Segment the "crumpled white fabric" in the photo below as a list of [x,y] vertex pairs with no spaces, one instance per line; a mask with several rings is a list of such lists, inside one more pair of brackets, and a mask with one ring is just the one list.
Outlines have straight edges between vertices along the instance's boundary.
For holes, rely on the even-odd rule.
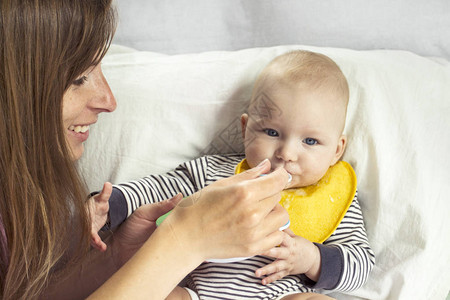
[[134,50],[113,45],[103,64],[103,69],[118,102],[118,108],[113,114],[101,114],[98,124],[92,126],[80,167],[91,190],[100,190],[104,181],[117,183],[138,178],[148,174],[165,172],[186,161],[205,153],[218,153],[237,152],[242,150],[239,120],[240,115],[245,109],[255,77],[272,58],[286,51],[300,48],[320,52],[329,56],[339,64],[349,81],[351,93],[346,128],[349,139],[344,159],[353,165],[358,177],[359,196],[371,245],[376,255],[376,265],[366,285],[360,289],[346,295],[332,294],[339,299],[445,299],[450,287],[450,204],[449,198],[450,160],[450,63],[444,59],[431,59],[403,51],[358,51],[347,49],[289,46],[249,49],[231,52],[210,52],[172,56]]

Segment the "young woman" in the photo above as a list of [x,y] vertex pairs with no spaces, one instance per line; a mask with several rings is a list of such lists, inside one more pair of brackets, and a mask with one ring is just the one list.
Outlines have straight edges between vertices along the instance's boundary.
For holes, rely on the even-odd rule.
[[[140,208],[106,241],[109,250],[102,252],[89,248],[91,223],[85,203],[87,192],[73,164],[83,153],[83,142],[88,138],[90,125],[96,122],[99,113],[114,111],[116,102],[101,71],[100,62],[110,44],[115,28],[115,15],[110,0],[1,0],[0,8],[0,150],[0,299],[63,298],[84,298],[96,290],[91,298],[138,297],[164,298],[185,275],[206,259],[254,255],[281,243],[284,233],[277,231],[288,219],[287,213],[278,205],[279,193],[287,183],[288,175],[281,169],[267,176],[258,177],[271,168],[268,161],[245,173],[217,182],[195,195],[194,205],[176,207],[168,220],[155,231],[155,219],[176,206],[178,200],[174,199]],[[178,263],[181,255],[184,263]]]

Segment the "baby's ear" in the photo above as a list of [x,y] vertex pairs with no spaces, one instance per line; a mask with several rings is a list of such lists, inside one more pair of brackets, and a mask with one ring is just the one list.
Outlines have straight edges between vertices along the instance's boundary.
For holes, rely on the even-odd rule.
[[337,144],[335,156],[334,157],[331,164],[332,165],[336,164],[342,156],[345,150],[347,142],[347,138],[346,135],[341,135]]
[[245,133],[248,121],[248,115],[245,113],[244,112],[241,116],[241,131],[243,139],[245,139]]

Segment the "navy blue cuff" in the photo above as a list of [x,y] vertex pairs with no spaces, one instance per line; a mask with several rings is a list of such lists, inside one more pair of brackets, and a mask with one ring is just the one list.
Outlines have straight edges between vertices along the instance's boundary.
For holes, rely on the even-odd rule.
[[117,188],[113,187],[112,193],[109,200],[109,222],[102,227],[101,231],[105,231],[112,230],[116,228],[126,220],[128,213],[127,208],[127,204],[124,196],[122,192]]
[[331,245],[326,245],[314,243],[319,249],[321,257],[321,270],[320,275],[318,281],[314,283],[314,282],[310,280],[306,280],[305,284],[314,289],[320,289],[333,290],[337,286],[341,279],[343,271],[344,261],[342,252],[339,247]]

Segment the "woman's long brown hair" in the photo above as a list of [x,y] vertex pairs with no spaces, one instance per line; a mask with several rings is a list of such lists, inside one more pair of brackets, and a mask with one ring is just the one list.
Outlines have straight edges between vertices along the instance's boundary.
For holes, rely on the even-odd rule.
[[90,225],[85,205],[86,192],[72,161],[70,150],[66,143],[62,119],[62,100],[65,92],[74,80],[92,65],[100,62],[110,44],[115,28],[115,14],[110,0],[0,0],[0,205],[0,216],[5,230],[8,253],[0,256],[0,299],[35,299],[43,289],[50,275],[63,266],[72,263],[89,249]]

